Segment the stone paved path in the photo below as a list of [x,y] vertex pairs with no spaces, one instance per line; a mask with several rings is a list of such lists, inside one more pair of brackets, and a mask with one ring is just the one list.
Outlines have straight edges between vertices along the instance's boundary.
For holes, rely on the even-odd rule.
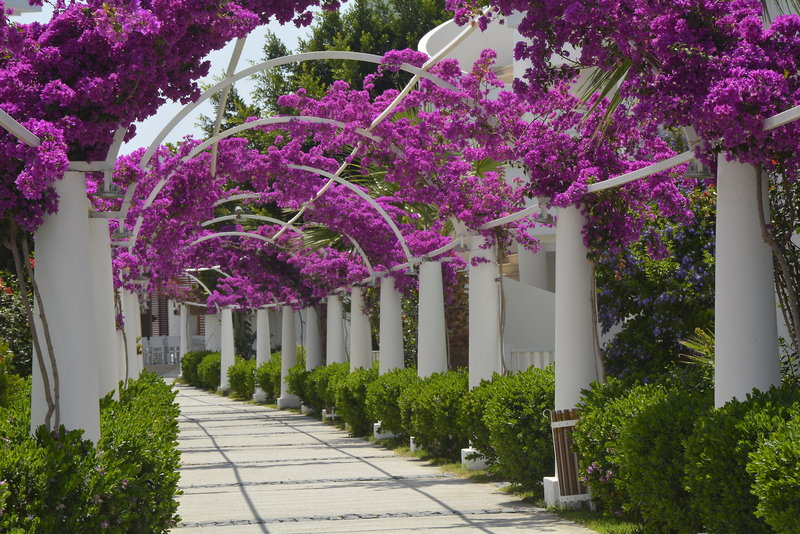
[[419,460],[399,456],[309,417],[235,401],[189,387],[179,386],[180,420],[181,484],[184,494],[179,498],[182,521],[172,534],[227,534],[452,532],[590,534],[589,530],[571,524],[541,510],[531,508],[490,484],[478,484],[446,473]]

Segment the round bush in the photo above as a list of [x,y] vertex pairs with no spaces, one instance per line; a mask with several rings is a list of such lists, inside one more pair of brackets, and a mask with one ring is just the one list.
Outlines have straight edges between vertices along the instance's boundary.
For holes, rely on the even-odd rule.
[[554,456],[549,417],[543,412],[554,407],[554,369],[552,365],[543,370],[533,368],[503,378],[492,387],[494,394],[487,405],[483,420],[489,429],[490,443],[497,456],[496,469],[511,482],[525,489],[541,490],[543,477],[553,475]]
[[216,353],[210,353],[203,357],[203,358],[198,366],[198,377],[201,387],[212,390],[216,390],[220,386],[221,374],[221,358],[220,354],[215,352]]
[[241,357],[237,356],[233,365],[228,368],[227,374],[231,390],[234,396],[243,399],[251,399],[253,395],[255,387],[255,360],[245,360]]
[[713,393],[687,389],[674,385],[649,384],[632,390],[625,403],[631,411],[631,415],[620,429],[616,450],[617,461],[622,467],[619,474],[621,483],[626,490],[630,500],[626,507],[637,507],[641,515],[646,532],[656,534],[694,534],[703,530],[699,516],[690,512],[690,497],[683,486],[685,459],[684,440],[691,434],[695,420],[713,408]]
[[485,421],[486,408],[491,400],[496,394],[494,389],[498,383],[506,379],[503,375],[494,374],[491,381],[483,379],[480,384],[468,392],[462,400],[462,408],[458,415],[457,423],[465,432],[472,447],[480,451],[487,463],[491,465],[496,463],[497,459],[496,453],[491,443],[489,428]]
[[336,410],[350,427],[353,436],[364,436],[370,434],[372,430],[373,421],[368,415],[366,409],[366,394],[368,385],[378,377],[378,371],[376,365],[368,369],[358,368],[336,384]]
[[327,365],[318,367],[310,372],[309,376],[306,382],[309,399],[312,408],[318,410],[333,410],[336,403],[336,385],[343,380],[349,373],[349,362],[342,362],[340,363],[331,363]]
[[281,367],[281,352],[273,352],[268,361],[257,367],[255,377],[256,385],[265,393],[266,403],[275,403],[280,393]]
[[771,532],[764,520],[756,516],[758,500],[751,490],[755,482],[754,477],[746,471],[750,453],[756,451],[761,443],[770,437],[771,433],[790,419],[793,407],[800,403],[800,390],[792,387],[773,388],[765,392],[754,391],[743,401],[733,400],[699,418],[691,435],[686,442],[686,458],[687,462],[685,484],[692,496],[691,503],[693,508],[700,516],[708,532],[730,534],[759,534]]
[[200,381],[198,373],[198,367],[203,358],[207,355],[212,353],[212,351],[198,351],[186,353],[181,360],[181,372],[183,380],[190,385],[197,387],[203,387]]
[[376,422],[380,421],[382,430],[399,436],[408,434],[407,428],[403,425],[399,401],[405,390],[421,382],[414,367],[401,369],[394,369],[378,377],[367,386],[366,399],[366,408],[369,418]]
[[615,515],[623,514],[623,506],[631,500],[617,475],[621,469],[616,453],[618,439],[620,430],[629,416],[628,407],[625,403],[631,388],[628,384],[612,377],[604,383],[592,383],[589,389],[583,390],[581,400],[578,405],[580,419],[572,434],[575,448],[579,455],[579,468],[583,481],[590,489],[593,501],[606,512]]
[[306,371],[305,356],[303,352],[298,351],[297,356],[297,363],[293,366],[289,368],[287,375],[288,391],[298,396],[303,404],[310,407],[308,399],[307,382],[310,372]]
[[468,444],[466,433],[455,423],[461,407],[461,400],[468,390],[468,377],[466,371],[451,371],[443,373],[435,373],[421,381],[418,387],[410,388],[403,394],[404,398],[410,392],[410,423],[409,431],[415,438],[420,446],[436,456],[455,460],[460,458],[460,449]]
[[750,454],[747,470],[755,481],[752,487],[752,493],[758,497],[756,515],[763,518],[767,524],[780,533],[796,533],[800,532],[800,475],[800,405],[796,405],[789,411],[791,419],[784,424],[780,424],[773,434]]

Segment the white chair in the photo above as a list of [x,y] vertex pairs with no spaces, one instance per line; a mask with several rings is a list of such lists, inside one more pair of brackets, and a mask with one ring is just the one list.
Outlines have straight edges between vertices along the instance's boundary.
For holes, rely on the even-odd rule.
[[180,358],[180,336],[165,336],[164,347],[164,364],[177,364]]

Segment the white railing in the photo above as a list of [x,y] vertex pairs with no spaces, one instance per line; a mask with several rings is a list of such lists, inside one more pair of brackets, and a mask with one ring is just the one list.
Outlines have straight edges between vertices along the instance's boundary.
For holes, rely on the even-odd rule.
[[143,361],[144,365],[173,365],[179,363],[180,353],[180,336],[153,336],[149,338],[142,338],[141,341],[143,352]]
[[554,349],[534,348],[526,348],[522,349],[506,345],[504,352],[504,357],[506,369],[510,372],[514,373],[526,370],[531,367],[535,367],[541,369],[554,362]]

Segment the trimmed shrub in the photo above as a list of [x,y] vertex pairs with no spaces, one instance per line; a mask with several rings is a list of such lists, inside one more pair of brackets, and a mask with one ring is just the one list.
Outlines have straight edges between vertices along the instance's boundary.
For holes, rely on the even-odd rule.
[[713,408],[713,393],[684,389],[679,386],[667,386],[659,384],[650,384],[633,389],[623,404],[631,410],[631,415],[621,427],[616,449],[616,457],[622,468],[619,474],[621,484],[626,490],[630,500],[627,508],[638,508],[647,532],[657,534],[695,534],[703,529],[699,516],[691,512],[689,504],[691,498],[682,485],[685,468],[684,440],[691,434],[695,420]]
[[82,430],[49,432],[41,425],[32,438],[28,433],[29,415],[25,410],[10,419],[9,408],[0,408],[0,429],[4,442],[0,459],[0,508],[0,531],[36,534],[91,532],[108,532],[116,534],[166,533],[178,521],[177,508],[179,454],[177,450],[178,408],[174,403],[175,392],[154,374],[144,373],[140,379],[129,381],[128,387],[121,391],[119,402],[107,397],[101,401],[101,436],[96,448],[91,441],[82,439]]
[[227,374],[230,386],[233,396],[244,399],[252,399],[255,387],[255,360],[244,360],[242,357],[236,356],[234,364],[228,368]]
[[310,372],[309,376],[306,382],[310,406],[317,411],[323,409],[332,410],[336,403],[336,385],[343,380],[349,373],[349,362],[342,362],[340,363],[331,363],[327,365],[318,367]]
[[197,387],[203,387],[201,384],[198,373],[198,366],[205,356],[212,353],[214,351],[197,351],[186,353],[181,360],[181,372],[183,380],[190,385]]
[[744,401],[732,400],[720,408],[707,413],[696,422],[693,432],[686,442],[686,456],[687,462],[685,484],[692,496],[691,505],[700,516],[707,531],[716,534],[756,534],[772,532],[764,520],[756,516],[758,500],[751,492],[755,479],[746,469],[750,453],[756,451],[761,443],[770,437],[771,433],[785,424],[800,401],[800,390],[791,387],[773,388],[765,392],[753,391]]
[[370,369],[358,368],[336,384],[336,410],[350,427],[353,436],[364,436],[371,433],[373,421],[367,414],[366,405],[367,386],[379,376],[377,366],[373,365]]
[[485,420],[486,409],[489,403],[494,396],[497,384],[506,379],[502,375],[494,374],[491,381],[483,379],[480,384],[468,392],[462,400],[462,408],[458,415],[457,424],[463,428],[472,447],[480,451],[485,460],[491,465],[497,463],[497,455],[491,443],[489,427]]
[[402,369],[394,369],[378,377],[367,386],[366,399],[366,411],[371,421],[376,422],[380,421],[382,430],[386,432],[390,432],[398,436],[408,434],[407,430],[402,421],[399,400],[405,390],[419,383],[416,368],[411,367]]
[[[409,430],[422,448],[435,455],[454,460],[460,458],[460,449],[467,444],[467,435],[456,423],[457,415],[461,408],[461,400],[468,390],[468,377],[466,371],[452,371],[443,373],[435,373],[421,381],[421,384],[413,389],[410,405],[410,425]],[[404,397],[410,392],[406,390]]]
[[288,370],[287,377],[288,390],[299,397],[303,405],[311,407],[311,405],[308,399],[309,395],[307,382],[311,371],[306,371],[305,355],[303,351],[298,350],[297,357],[297,363]]
[[265,393],[267,403],[275,403],[280,393],[281,369],[281,355],[280,350],[272,353],[269,360],[257,368],[255,376],[256,385]]
[[205,355],[198,366],[198,381],[201,387],[211,390],[216,390],[220,387],[221,373],[221,358],[220,353],[215,352]]
[[573,439],[576,450],[579,454],[579,469],[584,482],[591,490],[592,498],[605,512],[616,515],[623,514],[623,505],[631,501],[617,474],[622,470],[616,455],[617,442],[620,430],[631,414],[626,411],[628,407],[623,403],[632,387],[618,379],[611,377],[604,383],[592,383],[589,389],[583,390],[579,405],[580,419],[573,432]]
[[756,451],[750,453],[747,471],[754,479],[752,493],[757,496],[759,501],[755,513],[778,533],[800,533],[800,476],[800,406],[796,405],[789,411],[791,419],[777,428],[766,441],[762,442]]
[[483,419],[489,430],[490,444],[497,456],[496,469],[511,482],[525,489],[541,490],[543,477],[553,475],[554,456],[549,417],[544,412],[554,406],[554,368],[551,364],[544,370],[532,368],[522,372],[504,377],[492,386],[493,394],[487,406]]

